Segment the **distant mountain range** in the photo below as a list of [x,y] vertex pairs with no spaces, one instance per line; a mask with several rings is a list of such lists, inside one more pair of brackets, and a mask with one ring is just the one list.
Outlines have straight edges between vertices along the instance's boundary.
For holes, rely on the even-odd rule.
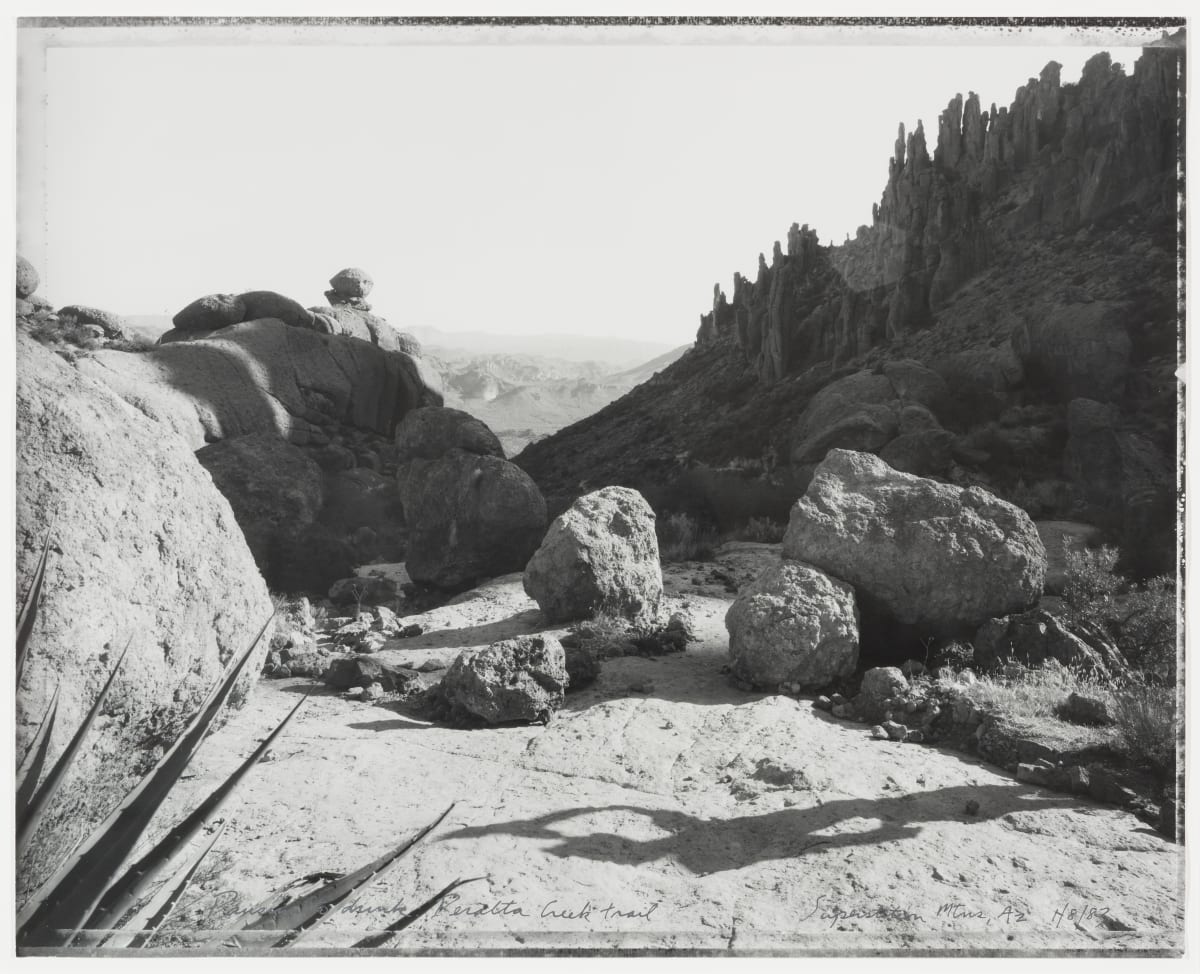
[[[691,346],[683,345],[622,371],[613,371],[611,364],[599,361],[580,361],[508,352],[488,354],[425,344],[424,357],[443,377],[446,405],[464,410],[479,418],[495,431],[510,457],[528,445],[598,411],[682,356]],[[575,336],[551,336],[574,341]],[[486,336],[494,340],[507,336]]]

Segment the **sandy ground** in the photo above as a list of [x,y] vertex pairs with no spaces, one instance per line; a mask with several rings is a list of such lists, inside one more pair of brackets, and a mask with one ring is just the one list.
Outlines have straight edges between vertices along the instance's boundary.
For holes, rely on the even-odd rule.
[[[860,953],[870,951],[1167,951],[1182,948],[1183,853],[1126,812],[1020,783],[1004,772],[952,751],[872,739],[866,727],[837,721],[802,699],[737,691],[728,683],[723,615],[732,596],[712,565],[673,566],[666,581],[672,602],[692,610],[702,638],[679,656],[607,660],[597,684],[571,697],[549,725],[460,731],[413,720],[392,704],[368,704],[316,689],[266,762],[257,767],[230,806],[219,869],[188,896],[188,908],[218,914],[236,899],[248,907],[296,877],[321,870],[350,871],[373,859],[456,802],[448,818],[420,847],[298,941],[297,949],[344,948],[388,924],[455,878],[484,876],[386,944],[400,950],[669,949]],[[542,625],[517,576],[507,576],[419,618],[430,630],[420,638],[389,644],[382,656],[397,663],[442,659]],[[182,804],[211,789],[313,685],[305,680],[262,682],[253,703],[207,741],[173,801]],[[740,582],[772,555],[764,546],[742,545],[724,551],[717,572]]]

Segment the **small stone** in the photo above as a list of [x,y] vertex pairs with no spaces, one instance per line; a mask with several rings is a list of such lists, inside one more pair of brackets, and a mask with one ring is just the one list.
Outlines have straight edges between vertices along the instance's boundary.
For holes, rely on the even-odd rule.
[[382,633],[376,632],[368,632],[361,637],[354,646],[355,651],[359,653],[368,654],[378,652],[386,643],[386,638]]
[[916,712],[920,706],[917,701],[909,699],[911,700],[906,701],[903,709],[906,714],[911,714]]
[[362,699],[367,700],[376,700],[383,696],[384,691],[382,685],[378,682],[374,682],[362,690]]
[[848,704],[842,703],[832,705],[832,712],[833,716],[843,719],[849,719],[853,717],[853,710]]
[[817,709],[828,711],[832,709],[833,703],[830,697],[823,695],[819,695],[813,702],[813,706]]
[[419,672],[427,673],[447,669],[447,664],[437,659],[430,658],[425,660],[415,668]]
[[908,733],[908,729],[905,725],[892,721],[886,721],[881,725],[891,740],[899,741],[903,741]]
[[280,665],[275,670],[273,675],[277,678],[290,678],[292,675],[291,668],[285,665]]
[[888,739],[888,732],[880,725],[876,725],[871,728],[872,737],[876,739]]
[[926,668],[923,662],[913,659],[909,659],[902,664],[900,668],[904,676],[910,679],[926,672]]
[[977,816],[980,810],[980,803],[976,800],[972,799],[967,801],[964,811],[966,815]]
[[905,734],[904,741],[907,743],[923,743],[925,740],[925,735],[920,729],[911,729]]
[[405,639],[414,638],[423,634],[424,630],[422,626],[418,624],[409,624],[400,629],[397,634],[398,638]]
[[845,697],[839,693],[834,693],[829,698],[833,706],[845,704],[847,702]]

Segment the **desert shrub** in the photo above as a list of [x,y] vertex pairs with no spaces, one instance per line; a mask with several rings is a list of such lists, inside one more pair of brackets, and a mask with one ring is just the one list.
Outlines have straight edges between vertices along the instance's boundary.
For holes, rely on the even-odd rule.
[[777,543],[783,540],[787,527],[786,523],[767,517],[752,517],[737,535],[739,540],[761,543]]
[[1148,767],[1161,776],[1170,777],[1174,776],[1176,745],[1176,692],[1174,687],[1131,679],[1113,692],[1111,712],[1119,734],[1117,747],[1133,765]]
[[677,513],[656,520],[660,559],[663,563],[712,559],[719,539],[715,530],[685,513]]
[[1067,578],[1063,593],[1069,620],[1095,625],[1108,634],[1130,663],[1149,679],[1170,685],[1174,685],[1176,666],[1176,601],[1174,580],[1165,576],[1152,578],[1142,583],[1131,582],[1117,573],[1116,568],[1121,553],[1114,547],[1106,545],[1092,550],[1068,546],[1066,552]]
[[808,484],[799,482],[791,471],[777,478],[756,477],[752,470],[715,470],[701,465],[685,471],[664,486],[646,491],[647,499],[658,513],[683,512],[702,522],[712,523],[719,532],[734,533],[754,518],[765,518],[786,522],[792,505]]

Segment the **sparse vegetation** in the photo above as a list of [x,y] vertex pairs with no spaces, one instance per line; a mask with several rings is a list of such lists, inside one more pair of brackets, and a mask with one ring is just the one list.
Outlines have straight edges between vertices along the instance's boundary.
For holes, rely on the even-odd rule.
[[1112,713],[1119,733],[1118,747],[1132,765],[1151,768],[1160,778],[1173,778],[1175,772],[1177,701],[1175,687],[1135,680],[1129,680],[1114,692]]
[[660,558],[663,563],[712,559],[719,541],[716,530],[700,523],[695,518],[685,513],[675,513],[665,518],[660,518],[656,521]]
[[1116,568],[1121,555],[1117,548],[1106,545],[1094,550],[1066,547],[1067,579],[1064,595],[1070,621],[1094,625],[1111,638],[1132,666],[1151,681],[1174,686],[1176,666],[1176,602],[1174,581],[1166,576],[1152,578],[1142,583],[1132,582],[1118,574]]
[[752,517],[738,534],[738,540],[760,543],[781,543],[787,530],[787,523],[768,517]]

